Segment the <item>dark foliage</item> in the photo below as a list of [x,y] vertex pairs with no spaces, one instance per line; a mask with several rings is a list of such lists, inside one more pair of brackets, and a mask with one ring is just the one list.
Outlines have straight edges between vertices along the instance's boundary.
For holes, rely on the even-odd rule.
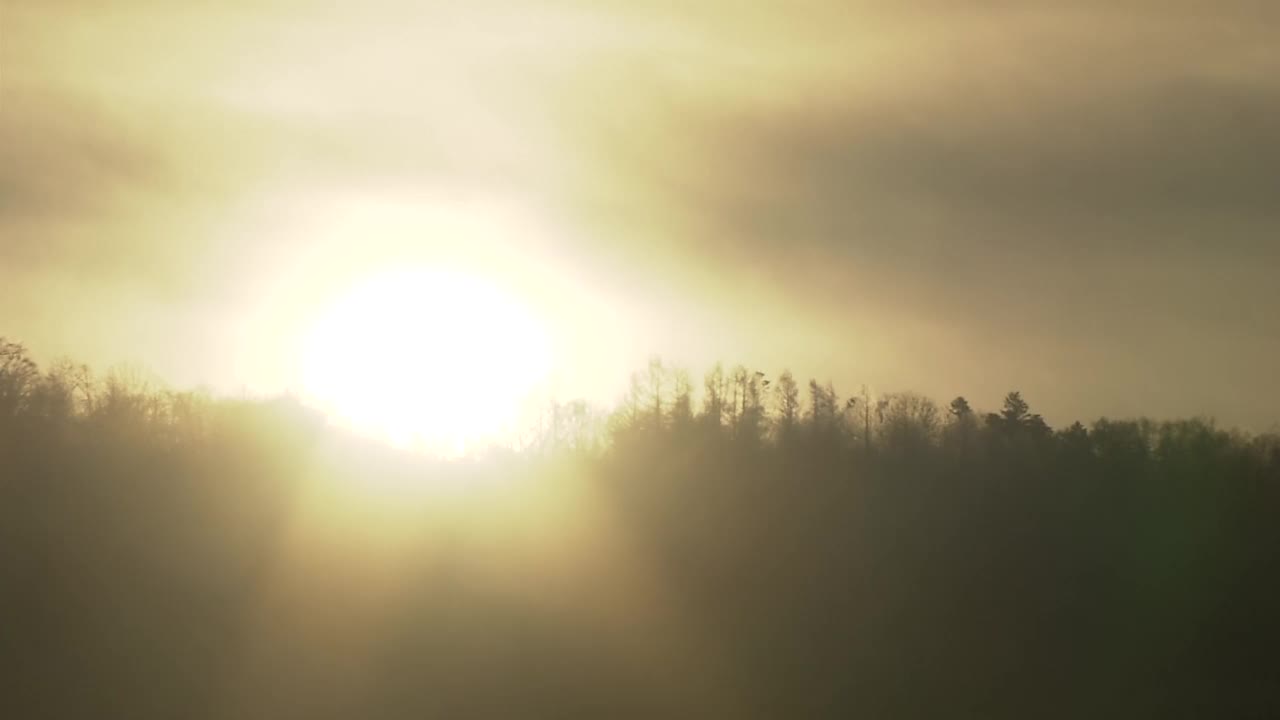
[[[742,367],[708,373],[702,403],[693,402],[690,377],[653,362],[600,437],[592,410],[582,402],[554,408],[542,436],[525,450],[448,463],[415,458],[344,436],[292,400],[234,401],[160,390],[130,372],[97,381],[85,367],[62,362],[42,372],[19,344],[0,343],[0,716],[18,718],[823,717],[920,718],[957,717],[1280,717],[1280,574],[1280,438],[1225,431],[1208,421],[1101,420],[1054,430],[1014,391],[998,413],[980,414],[960,397],[944,408],[914,393],[840,399],[831,384],[800,384],[787,372],[775,381]],[[353,488],[407,487],[381,496]]]

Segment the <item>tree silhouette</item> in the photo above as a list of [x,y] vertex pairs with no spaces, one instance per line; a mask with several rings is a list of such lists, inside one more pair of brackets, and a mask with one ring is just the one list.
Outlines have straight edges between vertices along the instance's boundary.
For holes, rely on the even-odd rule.
[[1016,391],[1012,391],[1005,396],[1003,408],[1000,414],[1002,419],[1006,425],[1011,426],[1021,424],[1025,422],[1029,416],[1029,405],[1022,397],[1020,392]]
[[[789,370],[772,380],[746,366],[712,367],[697,398],[686,371],[655,359],[637,373],[613,412],[580,400],[549,403],[533,439],[520,448],[452,462],[426,458],[353,437],[289,398],[232,398],[171,390],[137,369],[114,369],[97,382],[87,367],[62,360],[40,369],[22,344],[0,340],[0,590],[4,611],[5,711],[25,717],[186,717],[194,699],[225,697],[228,670],[245,662],[245,645],[272,650],[241,691],[253,716],[305,717],[324,705],[355,715],[734,717],[943,717],[954,714],[1025,718],[1051,713],[1074,717],[1164,717],[1188,708],[1210,716],[1270,717],[1277,706],[1271,659],[1279,634],[1280,584],[1271,557],[1280,545],[1280,437],[1221,428],[1210,420],[1101,419],[1052,430],[1017,391],[1007,394],[1000,412],[979,416],[963,396],[943,406],[909,391],[840,399],[832,383],[807,382],[807,403]],[[356,646],[378,673],[303,657]],[[411,488],[373,501],[360,488]],[[733,663],[702,662],[711,648],[726,649]]]
[[11,418],[21,412],[39,376],[37,365],[30,357],[25,347],[21,343],[11,342],[0,336],[0,417]]
[[975,413],[966,398],[958,396],[948,404],[947,409],[949,420],[945,436],[946,441],[960,457],[967,457],[976,429]]
[[774,387],[774,393],[778,410],[777,414],[779,431],[784,442],[789,442],[793,439],[800,420],[802,413],[798,386],[790,370],[783,370],[778,377],[777,383]]
[[687,371],[681,368],[672,371],[671,380],[673,396],[671,410],[672,427],[680,432],[686,432],[691,428],[694,416],[693,412],[692,385]]
[[726,414],[725,381],[722,365],[718,363],[707,372],[704,381],[704,410],[702,416],[709,427],[717,431],[720,427]]

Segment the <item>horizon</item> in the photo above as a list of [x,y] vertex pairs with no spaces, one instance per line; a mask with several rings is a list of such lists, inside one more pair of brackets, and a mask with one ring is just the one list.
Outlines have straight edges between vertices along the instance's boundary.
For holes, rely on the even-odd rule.
[[677,9],[572,0],[541,8],[507,0],[466,7],[387,0],[307,11],[290,0],[191,6],[154,0],[121,0],[102,7],[21,0],[0,7],[8,41],[0,45],[0,282],[6,289],[0,328],[46,357],[71,356],[101,367],[139,362],[177,385],[268,393],[297,390],[310,363],[305,337],[333,303],[383,274],[418,270],[469,274],[514,300],[546,336],[554,395],[608,403],[625,391],[626,374],[655,354],[689,368],[728,358],[775,372],[784,366],[847,387],[911,388],[938,399],[961,392],[994,404],[1009,387],[1022,388],[1052,418],[1203,415],[1259,432],[1280,422],[1280,337],[1273,314],[1280,305],[1280,221],[1270,189],[1279,185],[1280,56],[1274,50],[1275,11],[1241,0],[1208,6],[1048,2],[959,8],[938,2],[766,3],[747,11],[713,0]]
[[0,0],[0,718],[163,720],[675,719],[679,720],[1280,718],[1280,571],[1280,0],[359,0]]
[[[88,386],[77,390],[92,399],[108,391],[112,382],[121,381],[125,391],[151,395],[193,396],[212,403],[233,402],[268,404],[281,400],[291,402],[322,419],[327,429],[392,450],[443,460],[464,460],[485,457],[490,451],[526,451],[537,447],[556,413],[577,411],[588,415],[593,444],[609,436],[608,424],[657,402],[665,413],[671,413],[680,392],[674,384],[678,376],[690,382],[684,391],[693,417],[703,417],[711,411],[708,396],[714,373],[732,394],[735,373],[750,380],[758,399],[764,434],[776,433],[783,420],[778,380],[783,373],[794,378],[799,394],[797,411],[806,416],[815,412],[812,385],[835,392],[833,401],[851,442],[860,442],[863,405],[918,397],[949,423],[949,403],[962,400],[979,421],[995,414],[1013,393],[1022,398],[1024,393],[1013,387],[991,402],[963,393],[945,397],[925,396],[911,389],[843,388],[830,381],[794,372],[789,367],[772,374],[740,364],[717,362],[703,372],[665,362],[661,357],[651,356],[646,366],[634,368],[629,374],[629,390],[600,403],[589,398],[551,395],[547,385],[534,385],[515,400],[515,411],[504,423],[458,441],[432,436],[429,430],[400,433],[344,415],[332,402],[303,391],[221,392],[212,387],[176,387],[138,363],[99,369],[64,356],[45,363],[22,342],[0,336],[0,343],[35,361],[38,372],[58,372],[65,364],[86,369]],[[1209,428],[1259,438],[1280,437],[1280,422],[1262,430],[1230,424],[1208,415],[1158,416],[1147,414],[1056,419],[1044,415],[1036,398],[1026,398],[1036,418],[1043,418],[1049,430],[1064,434],[1077,424],[1087,429],[1110,423],[1150,422],[1153,427],[1189,422],[1204,423]],[[883,420],[876,420],[874,433],[880,433]],[[746,397],[734,395],[736,403]]]

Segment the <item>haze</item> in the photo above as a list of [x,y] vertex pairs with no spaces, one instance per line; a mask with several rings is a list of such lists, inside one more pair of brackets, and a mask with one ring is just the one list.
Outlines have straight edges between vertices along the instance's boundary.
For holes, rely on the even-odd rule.
[[913,389],[942,399],[962,392],[987,408],[1018,387],[1053,424],[1104,416],[1216,416],[1220,422],[1258,430],[1274,429],[1280,404],[1280,281],[1280,11],[1266,2],[698,2],[659,7],[637,2],[199,2],[6,0],[0,11],[0,335],[22,339],[41,360],[66,355],[100,366],[139,362],[176,385],[270,393],[297,387],[302,337],[316,307],[368,275],[412,263],[456,266],[500,284],[543,317],[554,346],[553,393],[611,401],[650,354],[700,370],[716,360],[831,379],[844,388]]

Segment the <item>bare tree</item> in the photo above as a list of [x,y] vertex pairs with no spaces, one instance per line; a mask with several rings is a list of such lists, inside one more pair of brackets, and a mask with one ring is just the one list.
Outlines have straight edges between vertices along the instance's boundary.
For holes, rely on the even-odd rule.
[[883,445],[886,449],[904,456],[924,453],[931,444],[939,426],[940,413],[937,406],[930,398],[914,393],[904,392],[890,395],[885,398],[880,429]]
[[664,391],[666,387],[666,369],[660,357],[654,356],[649,359],[645,380],[646,399],[649,410],[649,424],[654,429],[662,429],[664,422]]
[[823,384],[811,379],[809,383],[811,423],[811,429],[815,436],[831,439],[838,430],[837,424],[839,417],[837,408],[838,404],[838,397],[833,385],[830,381]]
[[778,377],[777,384],[774,389],[778,411],[778,427],[784,437],[789,437],[794,431],[800,419],[801,411],[798,386],[790,370],[784,370]]
[[711,427],[719,428],[726,412],[725,403],[725,379],[722,365],[718,362],[707,373],[704,379],[704,387],[703,418]]
[[692,396],[692,386],[688,372],[682,368],[678,368],[671,371],[672,396],[671,415],[673,427],[683,431],[691,425],[693,419]]
[[36,364],[30,357],[25,347],[20,343],[12,342],[0,337],[0,417],[11,417],[22,411],[39,376],[39,371]]
[[752,372],[739,365],[735,370],[736,391],[740,397],[740,404],[736,419],[736,430],[740,439],[750,444],[760,443],[766,414],[762,386],[765,379],[764,373],[758,371]]

